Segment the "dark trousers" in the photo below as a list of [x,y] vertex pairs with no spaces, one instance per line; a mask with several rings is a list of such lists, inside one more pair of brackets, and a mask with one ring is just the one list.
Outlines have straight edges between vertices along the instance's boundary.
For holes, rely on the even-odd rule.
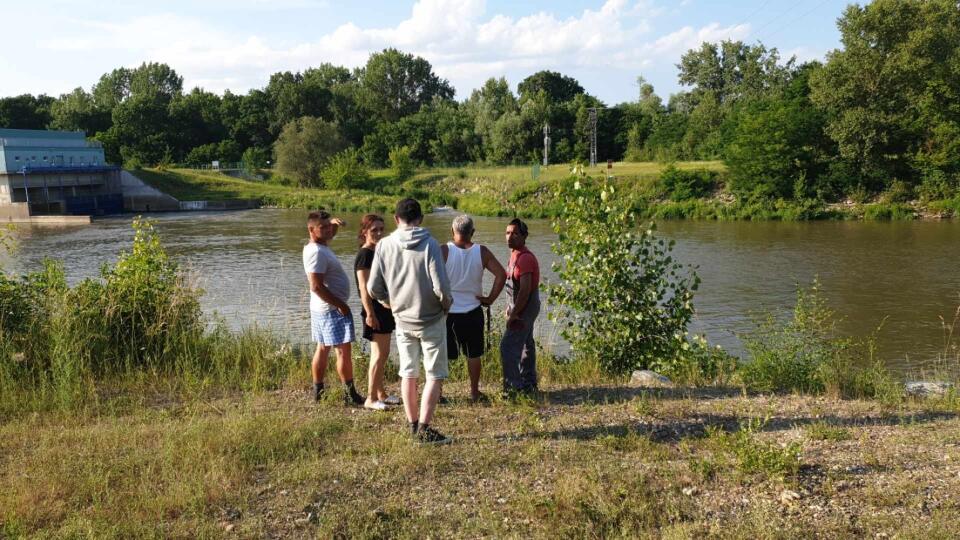
[[534,290],[530,295],[528,302],[521,317],[524,327],[516,329],[506,328],[500,343],[500,349],[505,391],[518,390],[532,390],[537,388],[536,359],[536,348],[533,335],[533,327],[540,310],[540,302],[538,291]]

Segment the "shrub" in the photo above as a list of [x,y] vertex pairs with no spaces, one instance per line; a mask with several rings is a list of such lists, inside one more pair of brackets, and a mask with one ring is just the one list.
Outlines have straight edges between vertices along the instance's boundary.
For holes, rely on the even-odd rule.
[[864,206],[864,219],[875,220],[910,220],[915,218],[915,212],[909,205],[897,203],[877,203]]
[[250,147],[243,151],[241,160],[243,169],[248,172],[253,172],[266,167],[270,157],[270,151],[264,148],[254,147]]
[[885,192],[880,197],[881,202],[892,203],[905,203],[911,200],[914,194],[912,186],[901,180],[893,180]]
[[415,174],[416,168],[411,155],[411,149],[407,146],[397,147],[390,150],[389,155],[390,169],[398,181],[404,181],[410,178]]
[[946,173],[939,169],[931,169],[924,172],[922,179],[916,190],[921,200],[925,202],[936,200],[951,199],[956,193],[956,182],[950,180]]
[[835,357],[844,353],[847,343],[833,338],[835,323],[833,316],[819,290],[819,285],[816,281],[809,290],[798,289],[792,319],[781,325],[772,314],[760,323],[757,331],[742,338],[749,355],[748,361],[740,368],[740,376],[743,383],[748,389],[767,392],[778,391],[794,391],[808,393],[821,393],[825,387],[819,376],[821,367]]
[[332,157],[322,170],[321,175],[324,186],[329,189],[340,190],[364,187],[369,181],[370,177],[368,170],[360,160],[359,152],[355,149],[349,148]]
[[209,332],[199,306],[200,291],[188,285],[176,264],[167,255],[150,223],[134,220],[135,235],[132,250],[121,254],[115,266],[103,266],[100,279],[88,279],[68,288],[61,263],[46,260],[43,270],[15,279],[0,273],[0,309],[14,317],[0,315],[0,419],[7,414],[52,407],[72,408],[96,399],[96,385],[105,380],[108,386],[135,372],[148,373],[151,381],[159,377],[185,375],[174,384],[183,385],[196,384],[202,389],[214,382],[223,386],[257,389],[273,386],[286,375],[291,355],[271,333],[253,329],[234,334],[218,323]]
[[615,189],[607,180],[571,179],[558,185],[555,199],[562,212],[552,225],[560,238],[553,248],[561,262],[553,266],[561,281],[548,287],[551,301],[559,305],[550,318],[565,321],[562,334],[580,354],[595,355],[604,369],[613,373],[624,373],[634,369],[648,367],[659,360],[676,357],[685,340],[687,326],[693,313],[692,297],[700,281],[695,274],[675,261],[671,255],[672,243],[655,236],[653,223],[641,231],[635,230],[636,219],[630,204],[616,194]]
[[660,181],[666,191],[669,198],[674,201],[682,201],[709,196],[716,188],[716,173],[705,169],[693,170],[681,170],[670,164],[660,174]]

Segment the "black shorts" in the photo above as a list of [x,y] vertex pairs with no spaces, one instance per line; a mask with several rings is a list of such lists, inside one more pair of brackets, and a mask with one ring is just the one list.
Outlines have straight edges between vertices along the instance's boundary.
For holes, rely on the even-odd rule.
[[395,330],[396,326],[394,318],[391,311],[374,300],[374,314],[379,323],[380,329],[376,330],[366,324],[366,311],[361,307],[362,334],[363,338],[369,341],[373,341],[375,334],[390,334]]
[[447,338],[448,360],[458,359],[461,349],[467,358],[478,358],[484,354],[484,318],[482,307],[478,306],[472,311],[465,313],[451,313],[447,315]]

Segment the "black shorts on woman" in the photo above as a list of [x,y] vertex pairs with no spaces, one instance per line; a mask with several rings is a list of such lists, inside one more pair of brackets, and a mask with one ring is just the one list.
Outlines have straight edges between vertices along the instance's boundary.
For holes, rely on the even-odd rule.
[[[363,338],[369,341],[374,341],[374,334],[391,334],[396,328],[395,321],[391,311],[375,300],[373,300],[374,314],[373,314],[379,325],[379,329],[375,330],[366,324],[366,318],[367,314],[365,308],[361,307],[362,334]],[[354,267],[355,271],[364,269],[368,271],[371,267],[374,255],[374,250],[367,248],[361,248],[356,257]],[[358,294],[362,298],[360,294],[358,282]]]

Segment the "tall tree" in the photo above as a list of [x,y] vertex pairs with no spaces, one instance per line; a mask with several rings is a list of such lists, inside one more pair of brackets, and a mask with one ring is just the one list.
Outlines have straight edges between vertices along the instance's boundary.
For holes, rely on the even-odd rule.
[[375,114],[378,120],[390,122],[417,111],[424,105],[428,104],[436,97],[446,100],[452,99],[455,91],[448,81],[437,76],[427,60],[390,48],[378,53],[373,53],[364,67],[358,74],[360,85],[359,101],[366,109]]
[[109,111],[97,106],[93,96],[82,88],[78,87],[70,93],[61,95],[56,101],[51,104],[51,117],[50,128],[60,130],[83,131],[89,136],[109,128],[111,120]]
[[275,144],[274,150],[276,157],[278,171],[296,181],[302,186],[317,186],[321,184],[320,172],[329,159],[348,146],[346,141],[340,133],[336,124],[313,117],[304,117],[290,122],[285,126]]
[[54,101],[52,97],[44,95],[34,96],[29,93],[18,96],[0,99],[0,127],[16,129],[45,129],[51,120],[50,107]]
[[577,95],[585,92],[581,85],[574,78],[552,71],[544,70],[535,73],[524,79],[518,86],[521,102],[533,98],[541,92],[545,94],[550,103],[561,103],[571,101]]
[[840,153],[870,188],[879,189],[890,179],[912,180],[931,168],[952,176],[960,173],[960,22],[960,13],[954,0],[877,0],[865,6],[850,5],[838,21],[843,48],[831,52],[824,67],[811,77],[811,100],[827,112],[827,132],[838,144]]
[[780,58],[777,49],[768,49],[761,44],[751,46],[739,41],[723,41],[719,44],[703,43],[700,49],[693,49],[684,54],[678,64],[680,84],[693,87],[693,95],[695,104],[703,93],[711,91],[719,103],[724,104],[744,98],[764,96],[771,90],[782,89],[786,84],[794,62],[792,58],[783,65],[779,63]]

